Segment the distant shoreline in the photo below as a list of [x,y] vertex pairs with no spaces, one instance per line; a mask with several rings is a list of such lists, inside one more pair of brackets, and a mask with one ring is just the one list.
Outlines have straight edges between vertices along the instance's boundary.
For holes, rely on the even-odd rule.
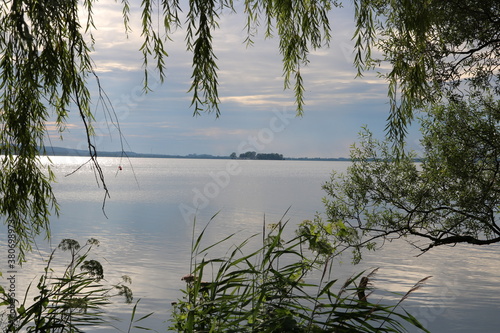
[[[110,152],[100,151],[96,154],[101,157],[117,157],[140,158],[168,158],[191,159],[231,159],[231,156],[219,156],[207,154],[199,154],[177,155],[143,153],[129,152]],[[46,147],[44,156],[88,156],[88,150],[82,150],[58,147]],[[342,158],[344,157],[336,158],[304,157],[284,157],[283,160],[310,161],[345,161],[347,162],[352,161],[348,158]]]

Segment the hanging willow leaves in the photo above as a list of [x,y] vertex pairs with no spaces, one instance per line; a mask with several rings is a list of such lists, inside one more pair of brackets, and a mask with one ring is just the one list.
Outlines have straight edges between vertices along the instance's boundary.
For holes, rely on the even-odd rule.
[[495,0],[456,0],[442,1],[438,0],[424,1],[402,0],[403,1],[355,0],[356,33],[354,38],[356,51],[355,64],[360,75],[365,71],[380,68],[380,73],[387,79],[391,110],[387,126],[389,137],[402,144],[405,137],[407,128],[416,112],[436,103],[478,96],[485,92],[499,95],[500,74],[498,70],[500,63],[500,3]]
[[[104,203],[108,192],[103,173],[97,160],[97,151],[93,139],[93,116],[91,94],[88,88],[89,79],[97,81],[99,104],[105,106],[111,114],[112,109],[95,72],[91,56],[94,40],[91,30],[96,29],[93,19],[95,0],[55,0],[49,1],[27,0],[3,1],[0,5],[0,116],[0,150],[2,169],[0,176],[0,212],[17,235],[21,262],[32,245],[33,237],[42,233],[49,237],[49,219],[52,214],[58,215],[59,208],[51,186],[54,176],[49,166],[44,166],[38,155],[45,153],[45,143],[48,139],[47,122],[53,120],[62,138],[69,112],[77,112],[80,116],[86,136],[89,156],[105,193]],[[141,35],[143,43],[138,51],[143,54],[144,78],[144,90],[149,92],[148,71],[151,66],[158,71],[161,82],[165,78],[167,50],[166,44],[178,27],[182,27],[181,16],[186,15],[186,46],[193,55],[192,81],[190,90],[195,115],[203,111],[220,115],[218,90],[217,59],[213,37],[223,10],[236,11],[232,0],[209,1],[191,0],[186,11],[178,0],[141,0]],[[282,54],[285,88],[291,87],[293,80],[298,114],[302,113],[304,101],[304,86],[300,68],[308,63],[309,48],[315,49],[329,42],[330,37],[328,15],[333,3],[328,0],[315,1],[245,1],[246,25],[249,30],[248,42],[252,40],[254,29],[263,21],[266,26],[266,36],[271,37],[274,25],[280,39],[279,50]],[[117,8],[121,9],[125,34],[131,33],[131,7],[128,0],[123,0]]]
[[53,116],[56,120],[56,126],[62,133],[70,109],[75,108],[80,115],[88,138],[89,155],[99,173],[100,179],[103,180],[101,171],[96,159],[96,150],[91,141],[93,116],[90,107],[90,94],[87,87],[87,77],[93,73],[92,62],[89,55],[91,46],[83,34],[93,25],[92,16],[92,1],[84,1],[84,8],[89,13],[84,27],[80,23],[78,1],[55,0],[50,2],[30,1],[4,1],[0,8],[0,18],[2,22],[0,29],[0,51],[2,56],[0,63],[0,127],[0,153],[2,157],[2,171],[0,175],[0,213],[6,217],[6,221],[17,234],[20,253],[19,259],[23,261],[26,250],[30,251],[33,237],[43,232],[49,237],[49,218],[52,213],[58,214],[58,206],[50,185],[54,178],[54,174],[42,164],[38,154],[44,153],[44,144],[47,134],[47,121]]

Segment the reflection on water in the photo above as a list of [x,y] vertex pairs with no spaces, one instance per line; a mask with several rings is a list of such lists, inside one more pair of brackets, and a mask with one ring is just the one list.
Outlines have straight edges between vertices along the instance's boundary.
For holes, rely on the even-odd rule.
[[[64,238],[72,238],[84,243],[89,237],[97,238],[101,243],[94,253],[105,265],[105,278],[113,282],[125,274],[131,277],[135,299],[141,299],[139,308],[141,315],[154,311],[155,315],[145,324],[159,331],[165,331],[171,302],[182,296],[179,290],[183,285],[180,278],[189,272],[191,238],[194,215],[187,217],[181,206],[196,211],[198,233],[213,215],[217,214],[205,237],[206,244],[213,243],[234,232],[236,236],[226,246],[239,242],[252,234],[261,232],[264,221],[271,224],[279,221],[285,212],[292,233],[293,226],[323,210],[321,184],[329,179],[331,169],[343,171],[349,164],[342,162],[258,161],[237,161],[236,167],[228,160],[148,159],[131,159],[132,167],[128,161],[115,158],[100,159],[111,195],[105,206],[106,217],[101,210],[104,191],[97,187],[92,169],[87,165],[71,176],[65,177],[86,159],[71,157],[54,157],[53,162],[58,181],[54,188],[61,207],[61,216],[52,220],[53,248]],[[437,248],[422,256],[406,243],[399,241],[387,244],[381,251],[366,254],[361,265],[352,267],[347,256],[333,267],[333,273],[341,281],[360,271],[381,267],[372,283],[380,290],[371,296],[383,302],[395,302],[418,281],[427,276],[433,276],[404,303],[406,308],[434,332],[496,332],[500,322],[498,314],[499,246],[478,247],[462,246]],[[25,277],[18,283],[27,286],[42,268],[41,254],[47,254],[51,247],[40,239],[39,250],[21,270]],[[125,321],[117,326],[124,329],[132,307],[117,304],[111,307],[111,312]],[[99,332],[116,332],[111,329],[95,329]],[[223,248],[212,255],[223,254],[228,248]],[[237,170],[232,173],[224,173],[228,170]]]

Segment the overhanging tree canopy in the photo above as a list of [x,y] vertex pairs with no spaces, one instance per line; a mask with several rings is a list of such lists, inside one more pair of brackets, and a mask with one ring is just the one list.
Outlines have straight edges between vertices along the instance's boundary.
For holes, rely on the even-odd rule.
[[358,260],[363,247],[373,249],[376,241],[406,237],[417,247],[424,251],[436,246],[463,243],[482,245],[500,242],[500,101],[495,101],[490,98],[478,98],[473,101],[456,101],[444,106],[438,105],[431,108],[422,122],[424,152],[421,163],[414,163],[416,155],[408,154],[395,160],[394,148],[387,141],[379,142],[367,131],[362,134],[361,142],[352,149],[353,164],[345,175],[333,175],[331,180],[323,186],[329,195],[326,201],[326,213],[328,221],[332,226],[336,244],[341,248],[352,248]]
[[[363,132],[360,144],[352,149],[353,165],[345,176],[332,175],[332,180],[323,186],[329,195],[325,200],[328,227],[339,248],[353,248],[356,260],[360,260],[361,248],[374,248],[375,241],[409,236],[414,245],[425,251],[435,246],[460,243],[489,244],[500,242],[499,210],[500,199],[498,171],[500,156],[500,111],[498,98],[500,93],[500,3],[496,1],[457,0],[443,1],[361,1],[355,1],[357,22],[355,63],[361,76],[363,71],[378,68],[389,83],[390,114],[387,126],[389,140],[381,142],[374,139],[369,131]],[[423,136],[420,166],[415,165],[415,153],[404,152],[406,131],[416,112],[421,110],[428,113],[421,122]]]
[[[62,135],[68,113],[72,108],[78,111],[86,130],[90,158],[107,195],[106,185],[96,157],[96,148],[92,141],[93,119],[91,95],[87,85],[88,80],[98,80],[91,57],[93,42],[92,30],[96,28],[93,21],[94,0],[53,0],[49,1],[29,0],[5,0],[0,3],[0,151],[2,166],[0,177],[0,211],[17,235],[21,260],[26,250],[30,250],[33,237],[43,232],[48,234],[50,213],[58,211],[57,201],[52,192],[53,174],[41,165],[38,154],[44,151],[48,119],[56,118],[56,125]],[[187,2],[176,0],[157,1],[141,0],[141,22],[143,43],[141,49],[145,69],[144,90],[148,90],[148,67],[153,64],[163,81],[168,53],[164,45],[175,29],[184,24],[180,19],[181,9],[188,19],[185,24],[187,49],[193,53],[191,93],[195,115],[205,110],[219,115],[219,106],[216,53],[212,46],[213,34],[223,9],[235,10],[234,2],[230,0],[195,0]],[[282,55],[285,88],[294,87],[298,114],[302,113],[304,89],[300,70],[308,61],[309,50],[329,44],[330,36],[328,13],[338,3],[328,0],[304,1],[259,1],[242,2],[247,19],[244,23],[248,32],[247,43],[251,44],[256,30],[261,24],[267,37],[276,34],[280,39],[279,50]],[[129,30],[130,16],[130,2],[123,0],[116,8],[122,12],[125,30]],[[99,97],[106,106],[105,94],[98,81]]]
[[390,138],[403,142],[406,128],[413,118],[415,111],[422,109],[431,104],[481,94],[485,91],[498,95],[500,79],[499,69],[500,63],[500,3],[495,0],[439,0],[423,1],[403,0],[399,1],[355,0],[356,12],[356,54],[355,63],[361,75],[364,70],[370,70],[380,66],[382,75],[388,80],[391,111],[388,123],[388,131]]

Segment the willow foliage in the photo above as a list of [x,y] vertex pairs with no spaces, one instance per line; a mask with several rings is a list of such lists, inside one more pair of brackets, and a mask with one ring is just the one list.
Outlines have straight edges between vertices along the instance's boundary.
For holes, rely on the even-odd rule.
[[[0,124],[0,149],[2,168],[0,176],[0,212],[17,235],[21,261],[31,248],[33,237],[41,233],[49,234],[49,218],[52,213],[58,214],[58,204],[51,187],[55,175],[40,162],[39,155],[44,153],[48,123],[52,118],[62,137],[68,113],[73,110],[79,113],[87,135],[89,155],[107,196],[107,187],[97,160],[96,148],[92,140],[93,130],[92,123],[93,119],[91,94],[88,89],[88,79],[98,80],[91,57],[93,42],[93,9],[97,1],[55,0],[48,1],[30,0],[4,0],[0,5]],[[162,81],[165,76],[167,51],[165,45],[174,30],[181,26],[180,11],[187,13],[186,30],[186,46],[193,55],[192,83],[190,90],[195,115],[205,111],[220,114],[219,106],[216,56],[213,46],[213,31],[218,28],[218,21],[223,10],[235,10],[231,0],[193,0],[183,9],[179,0],[152,1],[143,0],[141,20],[143,43],[139,50],[143,55],[145,91],[149,90],[147,69],[153,66],[159,73]],[[304,89],[300,69],[308,60],[309,48],[317,48],[329,42],[329,24],[327,14],[333,4],[328,0],[314,1],[245,1],[244,6],[247,17],[246,26],[249,32],[247,42],[251,44],[254,31],[263,21],[269,37],[275,28],[280,40],[279,48],[283,57],[285,88],[294,83],[298,113],[302,113]],[[125,31],[130,31],[130,2],[123,0],[121,6]],[[98,81],[99,98],[106,99]]]
[[407,127],[413,118],[414,112],[435,103],[475,96],[484,92],[499,94],[500,74],[498,70],[500,63],[500,3],[495,0],[456,0],[442,1],[438,0],[422,1],[404,0],[400,1],[358,0],[354,2],[356,9],[356,56],[355,63],[361,75],[364,70],[380,67],[382,75],[388,80],[391,106],[391,114],[387,125],[390,137],[403,143]]
[[[0,52],[1,56],[0,65],[0,152],[2,156],[2,169],[0,177],[0,213],[4,215],[17,234],[21,261],[26,250],[30,250],[32,237],[44,231],[48,234],[49,218],[51,211],[58,211],[57,202],[51,190],[51,183],[54,177],[50,170],[46,173],[39,159],[39,150],[43,150],[49,118],[55,115],[57,128],[62,132],[64,128],[64,123],[71,105],[76,104],[89,136],[93,133],[89,122],[92,118],[90,107],[90,96],[87,86],[87,78],[92,72],[92,62],[90,58],[90,46],[83,35],[93,23],[90,14],[84,26],[80,25],[78,1],[55,0],[47,2],[35,1],[4,1],[0,6]],[[95,150],[89,141],[90,156],[95,156]],[[84,7],[91,13],[91,2],[85,2]]]

